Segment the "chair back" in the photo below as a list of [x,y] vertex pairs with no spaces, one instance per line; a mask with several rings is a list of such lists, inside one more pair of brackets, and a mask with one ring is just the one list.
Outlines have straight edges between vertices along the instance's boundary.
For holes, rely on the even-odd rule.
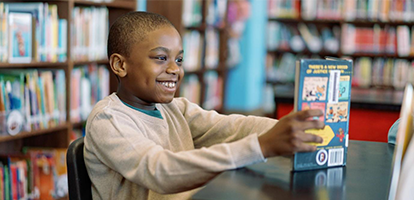
[[88,175],[85,164],[84,159],[83,153],[84,143],[84,138],[82,137],[77,139],[69,145],[67,153],[67,162],[69,190],[69,200],[91,200],[92,198],[91,185],[91,181]]

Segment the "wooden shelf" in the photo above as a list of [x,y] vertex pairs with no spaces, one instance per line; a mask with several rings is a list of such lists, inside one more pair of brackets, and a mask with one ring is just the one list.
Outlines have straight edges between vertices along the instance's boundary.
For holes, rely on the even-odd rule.
[[86,121],[83,121],[79,122],[72,122],[72,128],[74,129],[78,129],[83,128],[86,123]]
[[63,131],[67,130],[69,128],[69,124],[67,123],[60,125],[47,129],[36,130],[28,132],[21,132],[14,136],[8,136],[10,135],[4,136],[0,136],[0,143],[3,142],[9,141],[16,140],[29,137],[41,135],[54,132]]
[[69,64],[66,62],[57,62],[53,63],[49,62],[33,62],[29,63],[0,63],[0,69],[5,68],[9,69],[12,68],[64,68]]
[[75,61],[72,63],[76,66],[77,65],[85,65],[94,63],[99,64],[109,64],[109,60],[105,59],[101,60],[89,61]]
[[312,52],[306,49],[302,51],[298,52],[294,51],[290,49],[288,50],[283,50],[280,49],[276,50],[269,50],[266,52],[273,54],[278,54],[289,53],[296,54],[313,55],[318,55],[323,57],[324,56],[340,57],[340,53],[333,53],[325,51],[316,52]]
[[276,21],[284,23],[290,23],[294,24],[299,23],[320,24],[326,24],[337,25],[347,23],[356,25],[361,26],[372,26],[377,24],[378,25],[383,26],[387,25],[396,26],[402,25],[413,26],[414,22],[393,21],[386,22],[380,21],[357,20],[350,21],[346,20],[335,20],[323,19],[307,20],[299,18],[270,18],[267,20],[272,21]]
[[227,29],[226,28],[225,26],[221,27],[216,26],[212,25],[208,25],[205,23],[203,23],[199,26],[187,26],[183,27],[184,29],[189,30],[196,30],[202,32],[206,31],[208,29],[206,28],[211,28],[215,29],[219,31],[223,31]]
[[130,10],[130,9],[135,7],[136,6],[136,2],[132,0],[113,0],[110,2],[101,1],[101,2],[90,1],[82,0],[73,0],[75,6],[99,6],[97,7],[105,6],[109,8],[113,8],[126,9]]
[[339,57],[345,56],[354,57],[375,57],[390,58],[409,59],[414,59],[414,55],[410,56],[398,56],[397,54],[379,53],[361,53],[345,54],[340,52],[336,53],[326,52],[327,51],[314,52],[310,52],[310,51],[305,49],[305,50],[298,52],[294,51],[290,49],[288,50],[284,50],[278,49],[276,50],[268,50],[267,52],[271,54],[277,54],[290,53],[294,54],[313,55],[318,55],[322,57],[326,56]]
[[399,56],[395,54],[379,53],[355,53],[351,54],[343,54],[344,56],[357,57],[380,57],[391,58],[408,59],[414,59],[414,56]]
[[305,23],[322,24],[327,24],[338,25],[342,22],[338,20],[306,20],[302,19],[288,18],[270,18],[267,20],[272,21],[276,21],[284,23],[290,23],[294,24],[299,23]]

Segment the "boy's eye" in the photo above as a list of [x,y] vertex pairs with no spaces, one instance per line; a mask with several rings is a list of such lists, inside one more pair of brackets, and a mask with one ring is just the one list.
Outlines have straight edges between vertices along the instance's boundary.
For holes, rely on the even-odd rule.
[[165,56],[157,56],[153,58],[160,60],[165,61],[167,60],[167,57]]
[[178,63],[182,63],[183,62],[183,58],[177,58],[175,61]]

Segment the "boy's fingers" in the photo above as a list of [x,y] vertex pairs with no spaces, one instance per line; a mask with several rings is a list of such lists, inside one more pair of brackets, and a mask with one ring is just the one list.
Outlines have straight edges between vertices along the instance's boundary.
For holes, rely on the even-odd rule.
[[306,121],[300,122],[300,126],[302,130],[313,129],[323,129],[325,125],[323,121],[316,120],[312,120],[310,121]]
[[310,110],[299,111],[296,116],[297,119],[301,120],[305,120],[311,117],[318,116],[322,116],[323,114],[323,112],[321,110],[317,109],[308,109]]
[[321,137],[317,135],[307,133],[303,133],[301,137],[301,140],[304,142],[320,143],[324,142],[323,141],[322,137]]

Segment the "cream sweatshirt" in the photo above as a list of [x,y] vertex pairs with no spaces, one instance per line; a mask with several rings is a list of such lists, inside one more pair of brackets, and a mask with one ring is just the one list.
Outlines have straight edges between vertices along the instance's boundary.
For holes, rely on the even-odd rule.
[[113,93],[96,104],[87,120],[84,153],[85,161],[92,184],[93,199],[109,199],[113,200],[136,199],[188,199],[201,186],[225,170],[229,170],[264,161],[258,140],[258,136],[273,127],[277,120],[261,117],[237,115],[221,115],[214,111],[207,111],[183,98],[176,98],[169,104],[156,104],[156,108],[161,112],[162,119],[148,115],[129,107],[122,103],[115,93]]

